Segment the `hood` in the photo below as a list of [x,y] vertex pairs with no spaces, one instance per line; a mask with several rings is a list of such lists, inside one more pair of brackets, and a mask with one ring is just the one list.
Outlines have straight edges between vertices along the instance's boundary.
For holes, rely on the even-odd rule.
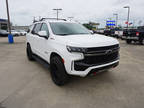
[[118,44],[119,44],[118,40],[117,40],[113,38],[102,35],[97,34],[91,35],[91,34],[89,35],[77,35],[61,36],[56,36],[57,41],[62,42],[63,42],[63,44],[75,47],[93,47],[108,46]]

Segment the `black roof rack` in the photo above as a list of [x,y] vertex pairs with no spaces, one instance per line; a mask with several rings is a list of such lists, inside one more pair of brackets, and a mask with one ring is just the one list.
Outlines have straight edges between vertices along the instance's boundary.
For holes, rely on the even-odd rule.
[[47,19],[50,20],[59,20],[68,21],[66,19],[62,19],[52,18],[41,18],[40,21],[47,20]]
[[33,23],[38,22],[37,20],[34,20]]

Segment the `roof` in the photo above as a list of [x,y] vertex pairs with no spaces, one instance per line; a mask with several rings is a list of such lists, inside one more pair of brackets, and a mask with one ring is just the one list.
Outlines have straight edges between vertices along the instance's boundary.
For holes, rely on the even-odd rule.
[[49,23],[54,22],[55,23],[56,22],[69,23],[77,23],[72,21],[60,20],[61,19],[57,20],[45,19],[45,20],[33,22],[35,23],[33,24],[41,22],[46,22],[48,23],[51,22]]
[[39,21],[48,20],[59,20],[68,21],[65,19],[57,18],[59,19],[55,18],[43,18]]
[[65,22],[63,23],[67,22],[71,22],[69,21],[58,20],[46,20],[44,21],[51,22]]
[[69,21],[65,19],[58,19],[57,21],[57,18],[42,18],[42,19],[38,21],[34,21],[34,23],[45,22],[64,22],[64,23],[66,22],[69,23],[67,22],[72,23],[72,22],[75,23],[73,21]]

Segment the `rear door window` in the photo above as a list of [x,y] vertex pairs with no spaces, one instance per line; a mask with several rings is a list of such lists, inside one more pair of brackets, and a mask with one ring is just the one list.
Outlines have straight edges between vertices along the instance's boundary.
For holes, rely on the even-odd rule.
[[43,23],[41,29],[41,31],[46,31],[47,35],[49,35],[49,32],[47,24]]
[[41,24],[39,23],[37,24],[36,24],[34,28],[32,33],[34,34],[38,34],[39,30],[40,32]]

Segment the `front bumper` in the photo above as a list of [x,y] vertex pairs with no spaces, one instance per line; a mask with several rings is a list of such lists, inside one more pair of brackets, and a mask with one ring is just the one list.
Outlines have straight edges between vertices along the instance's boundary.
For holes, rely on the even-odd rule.
[[129,36],[125,39],[132,40],[139,40],[139,37],[131,37]]
[[119,62],[119,44],[117,44],[115,45],[103,47],[99,47],[87,48],[87,52],[83,53],[84,54],[80,53],[71,53],[71,58],[70,56],[66,56],[68,57],[65,63],[65,67],[68,74],[73,75],[84,77],[88,75],[93,70],[97,70],[97,71],[105,69],[107,69],[117,66]]
[[70,74],[73,75],[84,77],[87,76],[87,75],[93,73],[91,72],[96,72],[104,70],[108,70],[108,69],[116,67],[119,63],[119,60],[115,60],[117,61],[114,61],[110,63],[100,65],[96,66],[94,66],[90,67],[83,71],[78,71],[72,70]]
[[119,52],[117,51],[109,54],[101,55],[89,55],[91,56],[87,55],[88,56],[85,55],[83,60],[74,61],[74,70],[79,71],[85,71],[87,68],[95,66],[100,66],[101,65],[110,63],[114,61],[119,60]]
[[126,39],[126,36],[124,36],[120,37],[124,40]]

